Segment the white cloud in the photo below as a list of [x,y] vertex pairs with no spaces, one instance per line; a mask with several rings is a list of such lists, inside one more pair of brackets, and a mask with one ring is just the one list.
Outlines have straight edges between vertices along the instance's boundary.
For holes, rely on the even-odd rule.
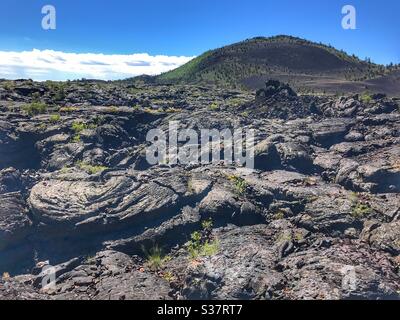
[[0,51],[0,78],[14,79],[23,78],[30,78],[34,80],[61,80],[86,78],[108,80],[122,79],[143,74],[154,75],[174,69],[189,61],[195,57],[175,56],[166,56],[162,55],[152,56],[146,53],[126,55],[111,55],[87,53],[68,53],[50,50],[40,50],[34,49],[31,51],[15,52],[5,51]]

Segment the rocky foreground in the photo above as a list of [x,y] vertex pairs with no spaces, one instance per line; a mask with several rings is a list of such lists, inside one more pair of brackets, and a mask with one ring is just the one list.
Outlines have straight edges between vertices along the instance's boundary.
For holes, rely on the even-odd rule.
[[[66,83],[0,82],[0,269],[0,299],[400,299],[400,124],[399,101],[382,95],[337,97],[299,96],[288,87],[273,81],[256,94],[196,86],[134,86],[121,83],[75,82]],[[256,170],[216,163],[207,165],[149,165],[145,159],[146,133],[153,128],[167,129],[171,120],[179,121],[183,128],[199,129],[252,128],[256,133]],[[57,282],[55,286],[44,286],[49,265],[53,267]]]

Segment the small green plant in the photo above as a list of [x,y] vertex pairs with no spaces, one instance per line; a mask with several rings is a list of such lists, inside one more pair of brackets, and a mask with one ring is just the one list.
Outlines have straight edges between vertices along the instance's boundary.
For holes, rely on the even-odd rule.
[[248,185],[246,181],[242,178],[234,175],[232,175],[228,177],[228,180],[232,182],[234,186],[235,190],[238,195],[244,195],[246,192]]
[[50,122],[55,123],[59,122],[61,118],[62,117],[58,114],[53,114],[55,115],[51,115],[50,120]]
[[59,110],[60,113],[69,113],[74,112],[79,110],[78,108],[74,107],[61,107]]
[[54,98],[54,100],[59,101],[60,101],[64,100],[66,96],[64,88],[61,86],[60,86],[55,93]]
[[213,222],[211,218],[208,219],[203,221],[202,222],[202,226],[203,230],[212,230],[213,226]]
[[48,106],[46,104],[40,103],[35,103],[37,102],[29,104],[23,106],[22,108],[27,114],[31,116],[45,113],[47,110]]
[[192,235],[192,239],[189,243],[188,248],[188,252],[191,258],[192,259],[196,259],[200,257],[212,256],[218,253],[219,249],[219,243],[217,240],[209,241],[208,240],[203,243],[197,239],[197,234],[195,233],[193,234]]
[[75,143],[80,143],[81,141],[81,137],[80,133],[84,130],[88,128],[89,127],[85,124],[81,122],[73,122],[71,126],[71,130],[74,131],[75,135],[73,136],[72,141]]
[[353,218],[358,219],[364,218],[374,212],[373,211],[373,210],[365,198],[364,200],[360,195],[356,193],[352,193],[350,197],[352,202],[351,213],[350,213]]
[[74,135],[72,139],[72,142],[75,143],[80,143],[81,141],[81,137],[78,133],[77,135]]
[[206,220],[202,221],[201,226],[202,224],[202,230],[191,233],[191,239],[189,242],[187,247],[189,255],[192,259],[196,259],[200,257],[212,256],[218,253],[219,249],[219,242],[211,238],[211,234],[213,226],[213,222],[211,218]]
[[352,211],[351,214],[354,218],[359,219],[363,218],[371,214],[372,212],[372,208],[368,205],[370,204],[362,203],[358,203],[352,207]]
[[71,129],[77,134],[81,133],[83,130],[87,129],[87,125],[81,122],[73,122],[71,126]]
[[197,231],[191,234],[191,240],[188,245],[188,250],[189,254],[192,259],[197,259],[200,254],[202,245],[201,242],[202,237],[200,232]]
[[220,109],[217,103],[213,103],[209,106],[209,110],[212,111],[218,111]]
[[368,93],[363,93],[360,98],[360,101],[364,103],[368,103],[367,104],[371,102],[373,100],[372,96]]
[[152,271],[156,271],[160,269],[170,258],[169,257],[164,255],[162,249],[157,245],[155,245],[147,251],[143,246],[142,249],[146,256],[146,264]]
[[108,169],[108,167],[96,165],[95,166],[82,161],[78,161],[76,164],[76,166],[82,170],[83,170],[92,175],[102,172]]
[[175,281],[176,279],[174,275],[170,272],[167,272],[163,274],[163,279],[164,279],[168,282],[170,283]]
[[219,242],[216,240],[212,241],[206,241],[203,245],[200,254],[202,256],[213,256],[217,254],[219,250]]

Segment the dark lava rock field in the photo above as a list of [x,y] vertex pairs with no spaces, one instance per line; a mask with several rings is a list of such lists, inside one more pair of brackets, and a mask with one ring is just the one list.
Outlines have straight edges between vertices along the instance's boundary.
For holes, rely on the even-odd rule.
[[[253,92],[192,85],[131,85],[127,83],[80,81],[62,83],[22,81],[0,81],[0,273],[0,299],[158,299],[280,299],[400,299],[400,123],[399,100],[381,95],[327,96],[298,95],[289,87],[277,82],[269,82],[265,89]],[[146,135],[151,128],[168,129],[169,121],[179,121],[182,129],[255,129],[255,170],[222,163],[192,165],[148,164],[145,157]],[[49,266],[55,271],[55,286],[43,286]]]

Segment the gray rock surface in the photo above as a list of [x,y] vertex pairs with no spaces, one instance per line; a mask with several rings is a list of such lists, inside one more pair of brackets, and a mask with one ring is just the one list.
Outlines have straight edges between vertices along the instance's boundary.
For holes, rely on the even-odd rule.
[[[6,87],[0,80],[0,277],[0,299],[88,299],[92,300],[189,299],[400,299],[400,119],[398,100],[375,94],[367,102],[358,95],[344,97],[297,95],[288,85],[272,81],[257,93],[234,91],[191,85],[162,85],[83,81],[64,83],[37,83],[30,81],[17,81]],[[167,161],[151,166],[146,160],[146,136],[150,129],[159,128],[167,133],[170,121],[179,121],[181,129],[248,129],[255,129],[255,170],[221,162],[208,164],[174,164]],[[54,270],[55,285],[42,287],[49,275],[47,270]]]

